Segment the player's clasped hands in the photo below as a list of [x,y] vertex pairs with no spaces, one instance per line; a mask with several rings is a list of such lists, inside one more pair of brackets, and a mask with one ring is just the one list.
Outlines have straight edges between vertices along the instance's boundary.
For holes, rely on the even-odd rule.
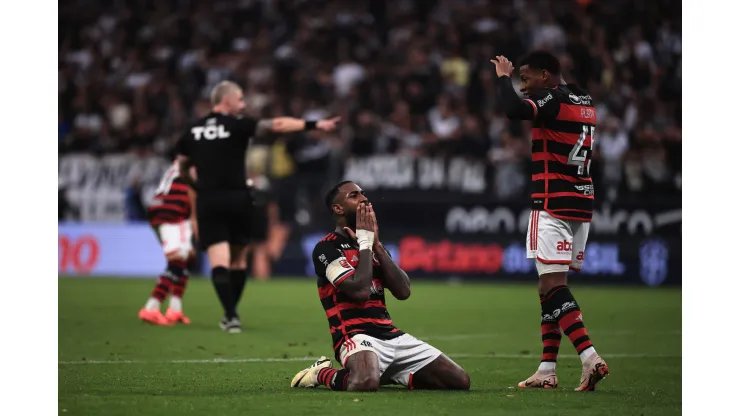
[[512,62],[502,55],[498,56],[495,58],[490,61],[495,65],[497,74],[498,77],[507,76],[511,76],[514,70],[514,66]]
[[[356,224],[356,230],[364,230],[369,231],[374,233],[377,232],[377,225],[375,221],[375,216],[372,207],[369,203],[361,203],[357,205]],[[357,238],[355,232],[348,227],[344,227],[344,230],[348,233],[351,238],[355,239]]]

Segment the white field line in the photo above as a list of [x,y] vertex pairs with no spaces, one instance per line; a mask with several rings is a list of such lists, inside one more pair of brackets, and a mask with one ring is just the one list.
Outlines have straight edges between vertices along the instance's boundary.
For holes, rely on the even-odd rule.
[[[491,333],[440,335],[418,336],[417,338],[426,341],[449,341],[475,339],[486,339],[506,337],[513,335],[512,333],[496,333],[492,332]],[[642,337],[665,336],[673,335],[674,336],[681,336],[681,330],[646,332],[641,332],[630,330],[615,330],[613,331],[590,331],[590,334],[597,336],[638,336]],[[532,331],[531,336],[540,336],[540,333]],[[528,335],[526,334],[515,334],[518,335]]]
[[[283,362],[309,362],[317,360],[319,357],[309,357],[272,358],[242,358],[224,359],[220,358],[212,359],[158,360],[151,361],[143,360],[92,360],[70,361],[58,361],[59,365],[107,364],[218,364],[241,363],[260,363]],[[536,359],[540,356],[537,354],[476,354],[455,353],[447,355],[451,358],[475,358],[498,359]],[[658,354],[604,354],[603,358],[669,358],[680,359],[682,355]],[[575,355],[567,355],[563,357],[573,359],[578,357]]]

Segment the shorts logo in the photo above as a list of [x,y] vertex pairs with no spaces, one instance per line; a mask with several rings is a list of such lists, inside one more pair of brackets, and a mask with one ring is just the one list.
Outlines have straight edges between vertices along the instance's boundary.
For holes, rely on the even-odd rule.
[[571,252],[573,244],[567,241],[559,241],[556,248],[558,252],[558,253],[565,252]]
[[368,341],[367,340],[363,340],[361,343],[361,346],[372,348],[372,344]]
[[576,260],[582,262],[584,259],[584,252],[582,251],[578,253],[576,257]]
[[347,353],[355,349],[356,348],[356,344],[352,339],[348,339],[344,341],[343,345]]

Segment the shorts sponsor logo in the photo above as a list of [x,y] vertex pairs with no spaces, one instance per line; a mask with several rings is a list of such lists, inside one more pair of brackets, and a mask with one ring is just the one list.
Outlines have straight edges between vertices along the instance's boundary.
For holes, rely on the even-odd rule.
[[366,340],[363,340],[361,343],[362,346],[372,348],[372,343]]
[[556,249],[559,255],[560,254],[570,252],[572,251],[572,248],[573,244],[569,242],[564,240],[565,241],[559,241],[557,244]]

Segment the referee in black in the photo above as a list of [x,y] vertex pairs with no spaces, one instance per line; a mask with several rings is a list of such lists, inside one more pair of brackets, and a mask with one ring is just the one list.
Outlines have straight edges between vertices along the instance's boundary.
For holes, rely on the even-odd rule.
[[336,128],[339,118],[317,121],[309,121],[288,117],[258,120],[241,116],[245,107],[243,90],[234,82],[224,81],[215,86],[211,93],[212,108],[209,114],[195,122],[180,139],[177,146],[178,158],[181,163],[195,166],[198,173],[198,193],[196,212],[201,246],[206,250],[210,262],[212,281],[224,310],[224,316],[220,323],[221,328],[230,333],[241,333],[241,323],[236,311],[236,295],[241,293],[247,280],[246,265],[247,248],[250,241],[250,211],[252,204],[250,193],[246,183],[245,155],[250,137],[268,133],[287,133],[315,129],[331,131]]

